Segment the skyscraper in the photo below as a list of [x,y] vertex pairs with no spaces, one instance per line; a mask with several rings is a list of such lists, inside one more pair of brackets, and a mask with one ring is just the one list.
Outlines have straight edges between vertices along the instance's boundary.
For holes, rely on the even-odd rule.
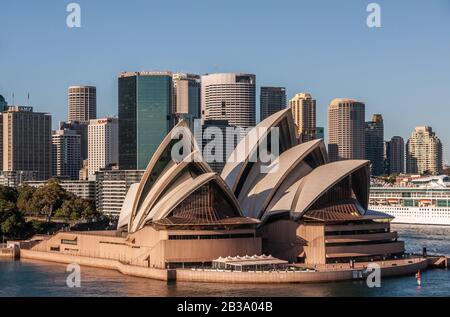
[[193,74],[178,73],[173,75],[173,103],[171,113],[171,117],[170,128],[174,127],[181,119],[187,120],[192,128],[193,126],[193,120],[201,118],[201,76]]
[[431,127],[423,126],[416,127],[407,143],[406,149],[406,163],[407,173],[416,174],[438,174],[442,171],[443,163],[443,147],[440,140],[433,131]]
[[295,124],[302,143],[310,141],[316,139],[316,100],[312,98],[309,93],[300,93],[296,94],[294,98],[290,100],[289,104],[291,108],[294,119]]
[[88,86],[72,86],[68,88],[68,121],[72,121],[87,122],[92,119],[96,119],[96,87]]
[[251,74],[225,73],[219,74],[208,74],[201,77],[201,90],[202,118],[206,120],[227,120],[231,126],[250,127],[255,126],[256,122],[256,76]]
[[234,126],[230,126],[227,120],[205,120],[202,126],[195,126],[195,134],[196,140],[202,151],[203,159],[209,164],[213,171],[219,174],[221,173],[229,157],[241,140],[244,138],[248,131]]
[[45,113],[41,113],[33,112],[33,107],[9,106],[6,112],[2,113],[2,123],[3,127],[2,132],[3,148],[2,146],[3,167],[3,171],[8,172],[12,171],[31,172],[35,172],[38,180],[45,180],[50,177],[52,170],[51,166],[52,162],[51,153],[51,133],[51,116]]
[[55,130],[52,135],[52,176],[64,178],[69,178],[73,180],[78,180],[79,176],[79,171],[81,167],[81,139],[75,130]]
[[378,176],[383,175],[385,171],[384,166],[384,127],[383,118],[381,114],[374,114],[371,121],[366,122],[365,127],[365,153],[366,159],[371,161],[371,170],[373,175]]
[[118,101],[119,125],[119,165],[120,169],[134,170],[137,169],[145,169],[152,155],[168,132],[169,128],[169,122],[172,106],[172,73],[168,72],[126,72],[121,74],[118,79],[119,91]]
[[325,131],[324,127],[316,127],[316,139],[323,139],[324,141],[325,137]]
[[331,161],[335,161],[351,159],[365,159],[365,104],[351,99],[336,99],[331,102],[328,111],[328,139],[329,157]]
[[261,87],[260,96],[260,122],[275,113],[285,108],[286,108],[286,89],[283,87]]
[[405,143],[403,138],[399,136],[393,136],[391,140],[387,142],[386,151],[386,157],[388,169],[388,174],[401,174],[405,172]]
[[90,121],[88,133],[89,144],[88,151],[88,166],[89,174],[92,175],[104,168],[108,167],[110,165],[118,163],[119,156],[118,141],[118,136],[119,130],[117,118],[107,118],[103,119],[96,119]]
[[71,121],[66,122],[62,121],[64,122],[59,122],[59,130],[72,130],[76,132],[80,137],[80,144],[81,148],[80,157],[80,162],[87,159],[88,157],[88,129],[89,121],[87,122]]
[[[1,94],[0,96],[0,133],[4,132],[3,131],[3,127],[2,112],[7,110],[7,103],[5,99]],[[3,170],[3,164],[2,153],[1,155],[3,148],[3,139],[0,135],[0,170]]]
[[6,110],[7,108],[7,103],[5,99],[1,94],[0,96],[0,112],[2,112]]

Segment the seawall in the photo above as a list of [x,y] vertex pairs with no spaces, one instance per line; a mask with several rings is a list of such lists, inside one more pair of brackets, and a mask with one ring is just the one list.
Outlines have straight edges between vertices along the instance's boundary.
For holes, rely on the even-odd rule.
[[148,278],[165,281],[170,279],[168,274],[172,275],[169,270],[141,267],[124,264],[116,260],[93,258],[63,254],[58,254],[46,252],[27,250],[22,249],[20,254],[21,258],[53,262],[67,264],[75,263],[84,266],[114,270],[116,270],[123,274],[138,277]]
[[0,258],[14,259],[18,259],[19,257],[19,250],[15,248],[0,248]]
[[[123,274],[138,277],[148,278],[165,281],[190,282],[224,283],[259,284],[302,283],[333,282],[351,280],[358,280],[363,278],[362,269],[352,270],[312,271],[303,271],[245,272],[190,269],[181,269],[173,270],[159,269],[127,265],[116,260],[103,259],[93,258],[28,250],[21,250],[21,258],[30,259],[69,264],[74,263],[81,265],[99,268],[115,270]],[[412,263],[381,268],[381,273],[382,277],[387,277],[413,274],[420,270],[425,270],[428,265],[427,259],[423,259]]]

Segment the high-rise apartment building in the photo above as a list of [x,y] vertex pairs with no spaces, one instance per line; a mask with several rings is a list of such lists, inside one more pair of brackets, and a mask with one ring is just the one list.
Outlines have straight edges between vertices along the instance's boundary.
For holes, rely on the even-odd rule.
[[261,87],[260,94],[260,122],[273,114],[286,108],[286,101],[287,103],[286,94],[286,89],[283,87]]
[[296,94],[294,98],[290,100],[289,104],[291,108],[295,123],[301,142],[307,142],[316,139],[316,100],[312,98],[309,93],[300,93]]
[[99,119],[91,120],[88,129],[88,166],[89,174],[92,175],[104,168],[112,164],[118,164],[118,138],[119,128],[118,126],[119,122],[117,118],[106,118],[104,119]]
[[52,176],[60,178],[67,178],[73,180],[78,180],[79,176],[79,171],[81,167],[81,141],[80,136],[74,130],[55,130],[52,135]]
[[96,99],[96,87],[88,86],[72,86],[68,88],[68,121],[72,121],[87,122],[92,119],[96,119],[96,106],[97,108]]
[[328,139],[329,157],[331,161],[335,161],[351,159],[365,159],[365,104],[356,100],[348,99],[336,99],[331,102],[328,111]]
[[32,107],[10,106],[2,115],[2,147],[3,171],[8,172],[14,171],[31,172],[36,173],[36,178],[44,180],[49,178],[52,172],[51,143],[52,145],[51,137],[52,133],[51,126],[51,118],[50,114],[34,112]]
[[202,118],[205,120],[227,120],[231,126],[250,127],[256,126],[256,76],[251,74],[225,73],[219,74],[208,74],[201,77],[201,92]]
[[0,171],[3,171],[3,114],[4,113],[0,112]]
[[199,75],[182,73],[177,73],[172,76],[173,82],[173,102],[172,106],[170,128],[174,127],[180,120],[187,120],[192,129],[194,120],[201,118],[201,78]]
[[79,180],[89,180],[90,177],[89,172],[89,166],[88,159],[82,161],[82,166],[79,172]]
[[[0,96],[0,134],[2,131],[3,122],[1,116],[2,116],[2,112],[7,110],[7,103],[5,98],[1,95]],[[3,162],[1,154],[0,156],[0,171],[4,170],[3,169]],[[0,151],[2,151],[3,145],[3,140],[0,136]]]
[[443,163],[443,147],[440,140],[433,131],[431,127],[421,126],[415,129],[408,140],[406,148],[406,163],[407,173],[416,174],[432,174],[437,175],[442,171]]
[[381,114],[374,114],[371,121],[366,122],[365,127],[365,153],[366,159],[371,161],[371,167],[372,175],[377,176],[383,175],[385,171],[384,162],[384,127],[383,118]]
[[[41,179],[43,178],[38,177],[37,172],[31,171],[8,171],[6,172],[4,171],[0,173],[0,185],[8,187],[11,187],[16,188],[20,186],[23,186],[26,182],[31,181],[36,181],[40,178]],[[47,180],[43,181],[43,182],[47,183]]]
[[114,216],[118,217],[127,193],[132,184],[139,183],[145,171],[143,170],[102,170],[95,175],[96,185],[96,207],[97,211],[103,214]]
[[386,156],[387,174],[401,174],[405,172],[405,143],[403,138],[399,136],[393,136],[390,141],[386,142]]
[[118,81],[119,89],[118,103],[119,125],[119,163],[120,169],[132,170],[139,169],[145,169],[151,157],[169,130],[170,124],[169,125],[173,97],[172,88],[172,73],[168,72],[126,72],[119,75]]
[[[62,188],[80,198],[86,199],[95,202],[96,186],[96,182],[87,180],[59,180],[58,183]],[[25,181],[24,183],[29,186],[37,188],[47,185],[49,183],[46,181],[36,181],[30,180],[32,181]]]

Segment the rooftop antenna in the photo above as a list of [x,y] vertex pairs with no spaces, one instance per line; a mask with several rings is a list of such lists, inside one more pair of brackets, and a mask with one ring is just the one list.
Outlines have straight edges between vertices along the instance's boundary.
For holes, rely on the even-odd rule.
[[29,104],[30,99],[30,95],[31,94],[27,93],[27,107],[29,107],[30,103]]
[[15,100],[15,96],[13,91],[12,96],[12,105],[15,105],[14,98]]

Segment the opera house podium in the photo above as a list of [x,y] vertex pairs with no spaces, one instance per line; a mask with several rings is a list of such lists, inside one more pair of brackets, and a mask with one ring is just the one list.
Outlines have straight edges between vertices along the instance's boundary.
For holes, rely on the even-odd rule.
[[[211,268],[217,259],[239,259],[241,268],[245,259],[260,259],[266,256],[294,265],[312,266],[345,263],[380,261],[402,258],[404,254],[404,243],[397,240],[397,233],[390,231],[390,215],[368,211],[370,172],[369,162],[364,160],[330,162],[322,139],[300,144],[290,109],[285,109],[265,119],[238,144],[220,175],[216,174],[204,160],[195,139],[186,122],[182,121],[166,136],[152,157],[140,182],[132,185],[127,194],[121,210],[117,231],[107,232],[61,232],[35,246],[33,250],[89,258],[93,261],[114,260],[128,266],[164,270],[195,268]],[[273,150],[276,142],[279,146],[275,160],[265,163],[258,155],[261,146],[268,141],[270,145],[266,150]]]

